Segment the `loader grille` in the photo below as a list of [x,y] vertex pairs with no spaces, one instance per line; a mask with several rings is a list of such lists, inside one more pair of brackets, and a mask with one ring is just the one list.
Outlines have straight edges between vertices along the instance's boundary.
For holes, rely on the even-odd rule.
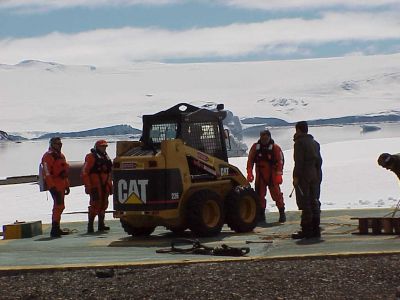
[[213,156],[219,157],[223,156],[222,144],[221,144],[219,128],[216,123],[210,122],[200,122],[194,123],[185,124],[186,126],[182,129],[185,133],[184,139],[187,145]]
[[177,124],[175,123],[164,123],[162,124],[153,124],[151,127],[150,132],[150,136],[152,140],[153,143],[161,143],[161,141],[166,140],[171,140],[176,138],[177,136]]

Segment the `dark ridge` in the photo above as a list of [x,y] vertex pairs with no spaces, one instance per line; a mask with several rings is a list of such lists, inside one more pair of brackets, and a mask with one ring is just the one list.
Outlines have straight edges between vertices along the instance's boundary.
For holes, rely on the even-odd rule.
[[[340,125],[349,124],[365,123],[386,122],[400,122],[400,115],[396,114],[391,114],[387,115],[365,116],[349,116],[334,118],[326,119],[306,120],[311,125],[335,125],[342,124]],[[296,122],[286,122],[285,120],[274,118],[252,117],[254,118],[245,118],[241,120],[242,124],[256,124],[266,126],[293,126]]]
[[244,124],[264,124],[270,126],[287,126],[291,124],[292,123],[289,123],[284,120],[277,118],[270,118],[258,117],[254,117],[252,118],[246,118],[241,120],[241,123]]
[[17,141],[28,140],[25,138],[20,136],[12,135],[8,134],[7,132],[3,131],[0,130],[0,141]]
[[87,130],[83,131],[73,132],[62,132],[64,133],[59,132],[49,133],[42,135],[35,139],[46,139],[50,138],[54,136],[65,137],[79,137],[102,136],[119,135],[132,134],[140,134],[141,130],[134,128],[129,125],[116,125],[114,126],[106,127]]

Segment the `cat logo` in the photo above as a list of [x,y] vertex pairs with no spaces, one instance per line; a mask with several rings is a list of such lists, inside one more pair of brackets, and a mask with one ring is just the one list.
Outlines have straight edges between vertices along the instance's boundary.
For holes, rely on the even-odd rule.
[[117,182],[118,200],[121,204],[146,204],[147,198],[147,188],[149,180],[128,180],[121,179]]
[[229,167],[220,167],[220,172],[221,176],[228,176],[229,174]]

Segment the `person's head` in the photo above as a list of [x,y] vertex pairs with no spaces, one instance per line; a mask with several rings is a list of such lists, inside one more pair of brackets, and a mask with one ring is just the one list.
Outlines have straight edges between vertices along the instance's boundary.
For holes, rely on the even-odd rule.
[[301,121],[297,122],[295,126],[296,132],[297,133],[308,133],[308,123],[305,121]]
[[382,153],[378,158],[378,164],[384,168],[389,169],[391,169],[390,168],[392,164],[392,155],[391,155],[388,153]]
[[94,148],[101,153],[105,153],[106,151],[106,147],[107,149],[108,144],[106,140],[100,140],[96,141]]
[[62,145],[61,138],[59,137],[52,137],[49,141],[49,145],[52,149],[57,151],[61,151]]
[[271,139],[271,135],[270,131],[266,129],[267,130],[264,130],[260,131],[260,140],[261,144],[265,145],[268,144]]

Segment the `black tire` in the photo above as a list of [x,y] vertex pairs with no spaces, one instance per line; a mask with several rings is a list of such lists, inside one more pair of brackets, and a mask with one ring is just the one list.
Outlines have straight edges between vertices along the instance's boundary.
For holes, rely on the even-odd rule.
[[259,200],[257,195],[253,189],[237,189],[233,190],[228,194],[225,205],[226,207],[226,220],[229,227],[236,232],[249,232],[253,230],[257,225],[260,208]]
[[120,222],[125,232],[126,232],[134,237],[142,237],[151,235],[154,231],[156,227],[155,226],[147,227],[134,227],[125,221],[121,219],[120,218]]
[[187,220],[189,229],[197,236],[206,237],[218,235],[220,233],[224,223],[224,215],[223,204],[221,199],[219,195],[214,192],[210,190],[201,190],[192,195],[189,199],[187,205]]

